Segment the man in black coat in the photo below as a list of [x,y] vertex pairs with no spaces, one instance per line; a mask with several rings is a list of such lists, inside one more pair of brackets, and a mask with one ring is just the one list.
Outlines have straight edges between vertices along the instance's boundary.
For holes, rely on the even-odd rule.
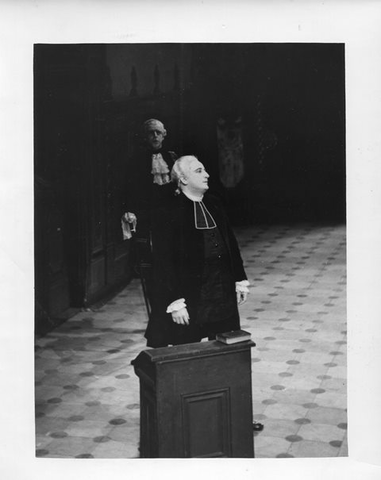
[[173,194],[174,188],[170,178],[170,172],[177,155],[172,151],[166,150],[163,145],[167,132],[162,121],[155,119],[148,119],[143,124],[145,147],[145,151],[135,159],[129,170],[123,204],[124,212],[122,216],[122,223],[124,238],[131,238],[131,230],[136,232],[139,238],[148,238],[155,223],[156,216],[155,212],[158,207],[166,203]]
[[158,209],[166,205],[167,201],[173,197],[174,186],[170,178],[170,171],[177,156],[174,152],[166,150],[163,145],[167,132],[162,121],[155,119],[150,119],[145,121],[143,125],[145,145],[144,151],[137,155],[130,167],[124,193],[123,210],[121,221],[123,236],[124,240],[132,238],[134,232],[132,255],[136,270],[141,277],[147,309],[150,315],[152,300],[152,275],[151,271],[152,257],[152,233],[156,226],[157,214]]
[[209,174],[195,156],[184,156],[176,161],[171,172],[172,181],[178,186],[177,195],[166,207],[161,209],[153,239],[154,290],[152,312],[145,335],[147,339],[147,345],[151,347],[159,347],[197,342],[204,338],[213,339],[217,333],[240,329],[240,323],[237,305],[247,299],[248,283],[237,242],[221,204],[217,198],[207,194]]

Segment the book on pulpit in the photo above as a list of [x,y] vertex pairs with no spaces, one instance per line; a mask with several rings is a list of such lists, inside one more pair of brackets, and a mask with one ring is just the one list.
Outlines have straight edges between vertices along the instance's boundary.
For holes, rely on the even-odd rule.
[[216,334],[216,340],[222,343],[228,344],[232,344],[250,340],[252,335],[248,332],[243,330],[235,330],[237,331],[233,331]]

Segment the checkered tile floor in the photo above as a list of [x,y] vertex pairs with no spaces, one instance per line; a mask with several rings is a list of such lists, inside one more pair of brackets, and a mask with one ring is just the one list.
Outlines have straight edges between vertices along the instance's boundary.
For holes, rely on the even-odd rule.
[[[264,431],[254,434],[256,458],[347,457],[346,363],[346,243],[344,226],[302,226],[238,227],[236,231],[251,286],[249,300],[240,307],[242,328],[251,332],[256,347],[252,349],[253,417],[264,424]],[[51,333],[35,342],[36,457],[64,458],[134,458],[139,456],[139,383],[130,363],[146,347],[143,335],[147,320],[140,282],[134,279],[119,295],[98,310],[81,312]]]

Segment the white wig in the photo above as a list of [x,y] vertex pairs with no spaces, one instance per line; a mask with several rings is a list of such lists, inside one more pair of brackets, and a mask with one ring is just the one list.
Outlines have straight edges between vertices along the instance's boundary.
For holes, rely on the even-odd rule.
[[181,191],[181,180],[187,177],[187,174],[189,170],[190,162],[198,158],[193,155],[187,155],[181,157],[176,160],[172,168],[171,173],[171,179],[177,186],[176,192],[178,195]]
[[153,118],[145,121],[143,124],[144,131],[147,132],[148,129],[152,127],[157,129],[161,131],[164,135],[165,136],[167,132],[166,131],[164,125],[160,120],[154,119]]

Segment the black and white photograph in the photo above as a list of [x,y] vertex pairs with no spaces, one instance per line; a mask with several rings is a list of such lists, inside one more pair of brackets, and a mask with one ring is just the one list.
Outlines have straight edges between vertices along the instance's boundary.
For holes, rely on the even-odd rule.
[[280,474],[290,478],[376,478],[379,473],[379,395],[378,312],[380,204],[377,132],[381,121],[378,56],[380,9],[370,2],[310,3],[310,10],[300,2],[275,2],[271,7],[261,2],[189,2],[188,7],[170,2],[85,2],[81,5],[24,1],[24,12],[4,1],[4,44],[1,51],[4,155],[2,162],[1,213],[4,217],[1,253],[4,317],[10,325],[1,337],[5,380],[1,420],[5,427],[3,478],[104,478],[193,475],[271,479]]
[[[253,457],[258,458],[332,457],[347,456],[346,343],[345,66],[344,44],[294,44],[222,43],[66,45],[38,45],[34,46],[36,347],[36,455],[40,457],[99,458]],[[250,333],[253,344],[238,342],[227,349],[216,343],[216,335],[241,329]],[[239,248],[233,243],[219,209],[224,210]],[[210,214],[210,220],[204,227],[193,219]],[[147,351],[134,360],[147,346],[160,351]],[[172,373],[160,370],[163,360]],[[240,287],[245,301],[235,298]]]

